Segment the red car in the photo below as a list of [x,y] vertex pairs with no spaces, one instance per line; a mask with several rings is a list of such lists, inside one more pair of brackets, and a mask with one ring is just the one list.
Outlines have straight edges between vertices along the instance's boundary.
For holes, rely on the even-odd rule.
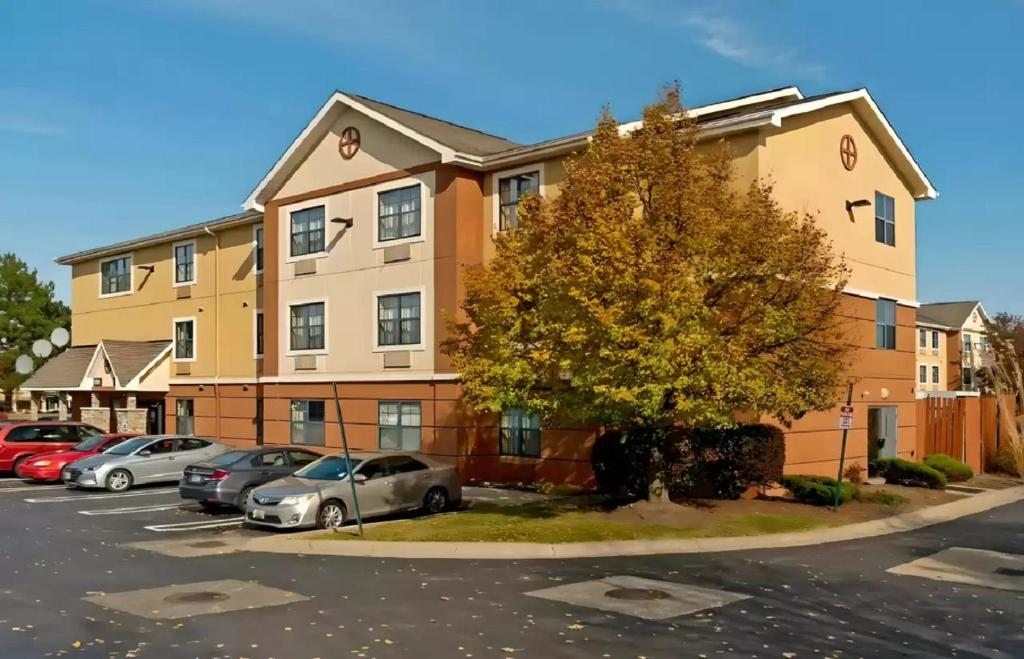
[[138,434],[115,434],[95,435],[84,440],[78,444],[65,451],[54,452],[31,457],[19,464],[18,477],[39,481],[59,481],[61,472],[64,466],[92,455],[100,453],[130,438],[138,436]]
[[21,464],[34,455],[68,450],[90,437],[102,435],[103,431],[90,425],[77,422],[43,421],[0,421],[0,472],[13,471],[16,475],[21,476],[19,472]]

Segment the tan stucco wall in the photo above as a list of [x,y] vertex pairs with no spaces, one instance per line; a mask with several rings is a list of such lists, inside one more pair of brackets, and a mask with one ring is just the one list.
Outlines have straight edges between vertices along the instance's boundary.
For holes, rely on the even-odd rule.
[[[274,196],[279,199],[337,185],[346,182],[404,169],[440,160],[437,153],[355,111],[346,109],[335,120],[326,136],[322,139]],[[361,138],[361,148],[351,159],[345,160],[340,156],[338,148],[341,131],[350,126],[358,128]]]
[[[255,362],[253,355],[253,313],[257,306],[257,276],[253,274],[253,224],[231,228],[219,233],[221,244],[219,273],[214,278],[215,244],[213,236],[205,235],[196,238],[197,283],[191,287],[191,298],[178,299],[178,288],[173,286],[173,242],[133,250],[133,292],[129,295],[100,298],[99,258],[74,265],[72,272],[72,345],[96,344],[101,339],[148,341],[172,339],[172,318],[196,317],[196,361],[191,364],[191,376],[211,377],[216,374],[215,317],[220,316],[221,376],[255,376]],[[148,273],[139,266],[153,266],[153,273]]]
[[[434,260],[435,256],[434,215],[435,172],[429,171],[409,177],[282,206],[278,215],[278,248],[281,255],[278,281],[279,305],[277,312],[280,375],[287,376],[296,373],[294,356],[289,355],[289,305],[299,302],[326,300],[326,350],[317,356],[317,373],[350,374],[379,374],[384,372],[383,352],[374,350],[377,316],[375,292],[421,292],[422,340],[423,348],[411,350],[411,366],[401,372],[430,373],[434,367],[433,337]],[[421,238],[409,243],[410,260],[384,263],[384,248],[399,241],[375,245],[377,199],[379,192],[418,184],[424,187],[421,197]],[[294,275],[296,259],[290,259],[290,214],[294,211],[325,204],[327,255],[315,258],[315,274]],[[336,217],[353,218],[351,230],[329,220]],[[349,179],[338,177],[332,184],[346,183]],[[343,162],[335,151],[334,159]]]
[[[775,197],[784,208],[815,214],[831,238],[838,253],[843,254],[852,271],[848,287],[905,300],[916,300],[915,247],[915,202],[906,184],[896,173],[860,120],[855,117],[850,105],[840,105],[817,112],[784,120],[782,128],[766,134],[759,167],[760,176],[775,183]],[[875,241],[874,212],[874,197],[876,190],[895,199],[896,229],[895,246],[889,246]],[[858,161],[853,171],[846,171],[840,157],[840,142],[844,134],[853,136],[858,150]],[[872,205],[852,210],[852,215],[845,210],[845,201],[867,199]]]

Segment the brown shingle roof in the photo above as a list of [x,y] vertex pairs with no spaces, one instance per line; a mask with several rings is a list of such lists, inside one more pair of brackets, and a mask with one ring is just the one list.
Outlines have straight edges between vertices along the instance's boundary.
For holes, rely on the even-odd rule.
[[918,320],[955,328],[961,328],[974,309],[979,305],[979,301],[965,301],[923,304],[918,308]]
[[103,340],[102,344],[109,358],[112,370],[121,386],[125,387],[133,379],[148,365],[170,346],[170,341],[150,341],[146,342],[130,341]]
[[76,346],[68,349],[46,362],[22,385],[22,389],[61,389],[79,387],[95,352],[96,346]]

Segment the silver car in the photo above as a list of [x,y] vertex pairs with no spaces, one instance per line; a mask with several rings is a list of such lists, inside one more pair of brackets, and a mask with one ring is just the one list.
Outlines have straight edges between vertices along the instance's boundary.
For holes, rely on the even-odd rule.
[[[410,510],[423,509],[431,513],[439,513],[462,499],[461,483],[454,467],[417,454],[361,452],[350,454],[360,511],[365,518]],[[293,475],[255,488],[246,505],[246,519],[248,523],[281,528],[337,528],[354,518],[355,510],[344,456],[334,455],[324,457],[297,471]]]
[[168,435],[154,435],[132,438],[104,452],[70,464],[62,470],[61,477],[67,485],[88,488],[105,488],[112,492],[122,492],[137,484],[179,481],[187,465],[209,459],[228,451],[230,447],[203,438]]

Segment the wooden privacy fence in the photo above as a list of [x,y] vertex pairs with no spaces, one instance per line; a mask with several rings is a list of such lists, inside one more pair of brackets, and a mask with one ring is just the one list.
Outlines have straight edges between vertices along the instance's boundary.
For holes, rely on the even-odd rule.
[[934,454],[945,454],[967,463],[977,474],[990,467],[1000,442],[998,435],[1005,435],[999,427],[997,402],[995,396],[931,396],[918,401],[918,446],[922,457]]

